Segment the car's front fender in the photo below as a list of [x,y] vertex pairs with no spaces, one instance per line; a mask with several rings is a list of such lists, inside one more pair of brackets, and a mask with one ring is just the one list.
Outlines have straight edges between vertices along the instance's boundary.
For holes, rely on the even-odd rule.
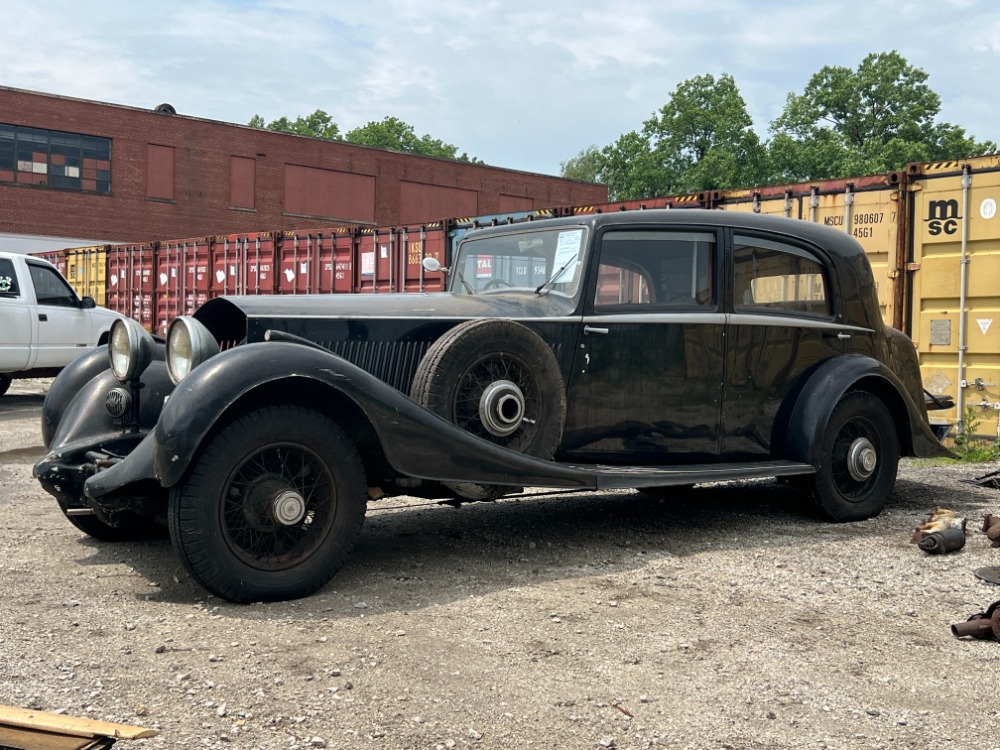
[[533,482],[570,487],[588,487],[594,481],[583,471],[508,450],[473,435],[429,411],[399,391],[331,352],[290,342],[269,342],[245,345],[223,352],[200,365],[177,387],[165,405],[155,430],[154,473],[164,488],[180,482],[206,437],[218,420],[258,388],[288,381],[291,388],[305,379],[350,398],[373,429],[387,461],[401,476],[444,481],[475,481],[487,483],[524,485]]
[[900,447],[904,454],[922,457],[949,456],[950,452],[937,440],[926,419],[923,407],[915,404],[906,387],[896,375],[876,359],[863,354],[846,354],[827,361],[814,372],[798,394],[790,415],[785,445],[785,458],[818,466],[822,460],[819,451],[822,437],[830,415],[837,404],[850,389],[861,389],[871,391],[886,403],[896,424],[908,429],[908,434],[900,434]]

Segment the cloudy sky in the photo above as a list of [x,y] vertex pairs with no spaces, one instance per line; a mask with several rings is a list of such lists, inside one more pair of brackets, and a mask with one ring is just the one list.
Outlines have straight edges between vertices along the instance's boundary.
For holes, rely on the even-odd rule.
[[591,144],[603,146],[636,128],[664,103],[679,82],[699,74],[733,74],[762,138],[790,92],[801,92],[810,77],[824,65],[856,66],[868,53],[895,50],[930,75],[928,83],[943,99],[939,120],[960,125],[977,138],[1000,142],[1000,4],[995,0],[869,0],[854,3],[804,0],[715,0],[703,3],[666,0],[524,2],[520,0],[187,0],[153,3],[118,0],[26,0],[6,6],[0,58],[0,85],[147,108],[168,101],[182,114],[244,124],[256,113],[268,120],[326,110],[344,131],[391,114],[493,165],[558,175],[560,163]]

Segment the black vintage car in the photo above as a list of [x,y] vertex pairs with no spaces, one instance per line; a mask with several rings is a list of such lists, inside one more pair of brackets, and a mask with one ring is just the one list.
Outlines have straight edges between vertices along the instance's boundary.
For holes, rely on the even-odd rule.
[[839,522],[877,515],[888,501],[901,455],[928,457],[947,453],[930,430],[914,348],[908,337],[882,324],[870,265],[861,247],[846,233],[796,220],[709,210],[627,212],[498,226],[469,234],[450,265],[448,292],[437,294],[222,297],[171,323],[165,344],[131,321],[116,322],[108,349],[83,356],[56,379],[43,407],[43,434],[49,451],[34,472],[75,526],[98,539],[117,540],[146,536],[165,525],[187,569],[207,590],[240,602],[305,596],[324,584],[344,561],[361,527],[368,499],[397,494],[488,501],[528,486],[575,489],[630,488],[663,491],[697,482],[780,476],[810,492],[824,515]]

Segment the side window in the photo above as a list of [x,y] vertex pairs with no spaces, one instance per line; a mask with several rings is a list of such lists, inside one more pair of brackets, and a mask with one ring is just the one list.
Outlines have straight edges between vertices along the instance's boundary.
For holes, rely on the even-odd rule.
[[0,297],[9,298],[16,298],[20,296],[20,293],[12,261],[8,259],[0,259]]
[[76,295],[66,281],[52,268],[29,263],[29,270],[35,289],[38,304],[69,307],[77,304]]
[[794,246],[774,241],[736,235],[734,239],[734,310],[738,312],[785,312],[823,317],[830,316],[830,296],[826,277],[820,262],[806,251]]
[[701,308],[714,306],[715,300],[712,278],[715,238],[712,233],[662,230],[627,230],[607,232],[602,239],[595,302],[595,309],[606,311],[636,306],[662,308]]

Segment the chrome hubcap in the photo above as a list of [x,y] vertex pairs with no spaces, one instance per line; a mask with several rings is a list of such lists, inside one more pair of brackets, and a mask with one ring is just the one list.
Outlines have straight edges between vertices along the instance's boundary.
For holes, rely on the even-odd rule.
[[859,437],[853,441],[849,450],[847,463],[849,472],[853,479],[859,482],[865,481],[871,477],[875,470],[878,462],[877,451],[869,439],[864,437]]
[[500,437],[505,437],[515,432],[524,420],[525,416],[525,399],[522,392],[515,383],[507,380],[498,380],[489,385],[483,392],[480,399],[479,410],[480,419],[485,428],[493,435]]
[[305,516],[306,510],[306,502],[300,493],[287,489],[276,496],[272,504],[272,515],[278,523],[287,526],[292,526],[301,522]]

